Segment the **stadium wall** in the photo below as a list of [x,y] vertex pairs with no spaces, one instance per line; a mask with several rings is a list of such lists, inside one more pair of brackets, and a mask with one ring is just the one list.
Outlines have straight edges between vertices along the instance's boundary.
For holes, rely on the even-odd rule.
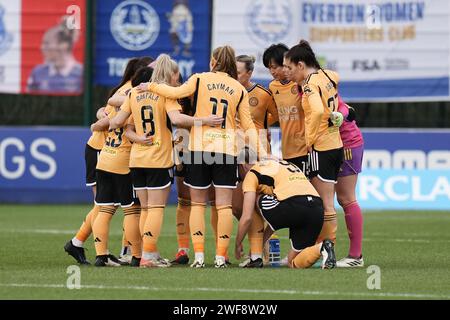
[[[357,191],[357,195],[363,209],[401,209],[450,210],[450,130],[435,130],[413,129],[409,130],[363,129],[365,141],[363,172],[360,176]],[[92,201],[92,192],[84,183],[84,146],[90,134],[88,129],[81,127],[0,127],[0,203],[83,203]],[[275,154],[279,156],[280,142],[280,131],[275,127],[272,131],[272,146]],[[176,191],[173,187],[170,197],[171,204],[176,202]]]

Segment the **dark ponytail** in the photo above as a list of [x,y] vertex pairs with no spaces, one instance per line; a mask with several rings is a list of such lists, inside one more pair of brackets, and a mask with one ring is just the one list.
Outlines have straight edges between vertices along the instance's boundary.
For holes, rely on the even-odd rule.
[[[178,99],[178,103],[182,106],[182,113],[188,115],[193,116],[194,114],[194,109],[190,97],[186,97],[184,98]],[[184,81],[182,76],[180,72],[179,78],[179,82],[181,85]]]
[[146,66],[138,69],[134,75],[132,76],[131,81],[132,87],[135,87],[142,83],[147,82],[149,82],[152,76],[153,72],[153,68]]
[[308,41],[302,39],[298,44],[294,46],[286,53],[285,57],[292,62],[296,64],[301,61],[305,63],[306,66],[321,69],[321,67]]
[[335,89],[337,89],[337,85],[335,81],[333,81],[320,65],[308,41],[301,39],[299,44],[293,47],[286,53],[285,57],[292,62],[296,64],[301,61],[305,63],[306,66],[311,67],[322,70],[325,75],[332,83]]
[[122,78],[120,83],[115,87],[111,90],[109,97],[109,98],[113,96],[115,94],[119,88],[123,86],[126,82],[130,81],[131,79],[138,69],[147,66],[152,62],[155,60],[151,57],[143,57],[139,58],[133,58],[129,60],[126,67]]

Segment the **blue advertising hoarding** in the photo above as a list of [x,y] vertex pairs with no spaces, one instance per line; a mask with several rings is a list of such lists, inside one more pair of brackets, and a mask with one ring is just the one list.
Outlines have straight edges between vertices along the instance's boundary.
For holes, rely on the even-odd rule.
[[32,128],[14,127],[0,127],[0,203],[10,202],[31,203],[64,203],[92,201],[92,191],[85,187],[84,147],[90,133],[87,128],[37,127]]
[[377,170],[369,169],[364,171],[358,178],[357,191],[357,198],[360,205],[363,209],[377,209],[420,210],[450,210],[450,170],[417,170],[405,169]]
[[120,82],[127,61],[132,57],[149,56],[155,58],[162,53],[170,54],[178,63],[181,75],[185,79],[193,73],[207,71],[209,67],[210,49],[211,0],[205,0],[188,1],[184,0],[98,0],[96,9],[95,52],[94,82],[99,85],[114,86]]
[[[397,209],[450,210],[450,130],[364,130],[365,147],[363,171],[358,180],[357,196],[362,209]],[[92,201],[91,189],[85,186],[84,148],[90,133],[87,128],[40,127],[36,128],[0,127],[0,203],[72,203]],[[272,148],[275,155],[279,154],[280,132],[275,127],[272,131]],[[175,203],[177,198],[174,186],[170,196],[170,202]]]

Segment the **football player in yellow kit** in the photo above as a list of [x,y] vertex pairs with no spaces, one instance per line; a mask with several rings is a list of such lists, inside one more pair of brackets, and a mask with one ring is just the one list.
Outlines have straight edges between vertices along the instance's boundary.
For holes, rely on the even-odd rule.
[[192,128],[189,147],[191,163],[184,183],[190,187],[191,202],[190,225],[190,230],[195,253],[195,260],[191,267],[204,268],[205,209],[208,198],[208,189],[212,184],[215,188],[215,202],[218,214],[218,238],[216,248],[215,267],[220,268],[226,267],[226,257],[233,227],[232,208],[232,195],[237,183],[237,170],[235,140],[236,114],[239,114],[241,126],[244,130],[252,129],[254,133],[250,140],[252,145],[257,145],[256,129],[250,115],[248,101],[248,92],[237,80],[237,74],[234,50],[229,45],[214,49],[210,64],[211,72],[195,74],[183,85],[175,88],[162,84],[149,83],[141,85],[141,90],[148,90],[169,98],[177,99],[194,95],[195,116],[202,117],[217,114],[222,116],[223,120],[221,127],[212,128],[205,126]]
[[[278,114],[276,106],[270,91],[258,84],[251,82],[251,79],[254,68],[255,58],[247,55],[241,55],[236,57],[236,62],[238,74],[238,81],[247,89],[249,97],[250,114],[257,130],[258,130],[258,135],[268,153],[270,153],[270,145],[268,128],[272,121],[270,120],[278,119]],[[238,265],[241,267],[252,268],[263,266],[262,251],[263,246],[262,239],[262,235],[264,227],[264,223],[261,217],[255,213],[254,219],[250,228],[248,237],[250,244],[250,256]],[[239,220],[242,213],[243,196],[242,187],[242,182],[247,172],[244,165],[239,164],[239,175],[240,181],[233,193],[233,215]],[[242,139],[241,144],[245,144],[245,135],[242,133]],[[264,257],[268,258],[267,251]],[[240,136],[240,129],[237,134]],[[241,155],[245,154],[241,152]]]
[[[107,126],[103,130],[93,131],[86,145],[85,152],[86,176],[86,185],[92,187],[95,199],[97,189],[96,170],[98,157],[108,135]],[[67,253],[76,259],[79,264],[89,264],[84,252],[83,244],[92,233],[92,225],[99,212],[99,207],[95,203],[93,209],[88,213],[75,237],[71,240],[67,242],[64,248]],[[110,100],[113,96],[117,96],[122,94],[131,87],[131,79],[138,69],[149,64],[154,60],[150,57],[144,57],[140,58],[133,58],[129,60],[126,67],[121,82],[110,92]],[[111,111],[114,106],[108,105],[99,109],[96,116],[99,120],[107,116]],[[127,251],[128,243],[125,238],[123,241],[123,248],[121,254]]]
[[[146,204],[148,213],[143,229],[143,251],[140,267],[167,267],[171,265],[166,259],[162,259],[157,248],[157,244],[161,231],[165,206],[169,195],[171,185],[173,181],[173,154],[172,133],[170,124],[189,126],[197,125],[211,126],[220,125],[224,119],[215,115],[209,115],[202,117],[192,117],[181,113],[182,108],[176,100],[166,98],[152,91],[140,92],[133,88],[122,105],[120,112],[110,123],[111,130],[124,124],[129,117],[128,124],[133,127],[137,137],[152,140],[147,143],[142,143],[131,136],[127,127],[127,134],[135,142],[131,148],[130,165],[134,188],[137,192],[142,204]],[[156,62],[151,80],[155,83],[172,85],[177,82],[179,77],[177,64],[167,55],[163,54],[159,56]]]
[[288,47],[283,44],[274,44],[265,50],[263,57],[264,66],[268,69],[274,79],[269,85],[269,91],[271,92],[277,108],[281,134],[281,146],[282,158],[287,161],[291,162],[301,169],[304,174],[308,177],[308,161],[305,137],[304,110],[303,112],[301,93],[299,92],[297,83],[288,79],[285,72],[283,64],[284,54],[288,51]]
[[274,231],[289,228],[289,236],[292,247],[288,255],[288,265],[292,268],[309,268],[322,256],[322,269],[330,269],[335,267],[336,261],[333,242],[329,239],[317,240],[323,226],[324,214],[322,201],[317,192],[300,169],[292,163],[282,160],[267,159],[259,162],[252,166],[243,183],[244,198],[243,213],[239,223],[235,246],[235,255],[238,260],[243,254],[243,239],[248,231],[254,216],[254,211],[256,207],[268,225],[264,233],[264,240],[268,239]]
[[329,70],[323,70],[319,64],[312,49],[307,41],[301,40],[299,44],[293,47],[286,53],[284,63],[290,78],[302,85],[303,92],[302,103],[305,114],[305,139],[308,152],[310,167],[309,178],[323,200],[325,212],[323,228],[319,240],[326,238],[330,239],[334,242],[336,238],[337,220],[334,205],[335,186],[337,182],[339,170],[343,161],[343,146],[338,127],[334,126],[330,119],[331,114],[338,110],[338,92],[337,87],[339,78],[337,73]]

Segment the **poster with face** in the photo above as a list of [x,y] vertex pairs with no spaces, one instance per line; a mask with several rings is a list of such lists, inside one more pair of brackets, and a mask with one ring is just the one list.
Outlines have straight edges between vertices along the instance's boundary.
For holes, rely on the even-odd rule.
[[39,2],[29,0],[15,1],[0,0],[0,92],[36,94],[57,95],[77,95],[83,92],[83,74],[84,54],[85,0],[54,0]]

